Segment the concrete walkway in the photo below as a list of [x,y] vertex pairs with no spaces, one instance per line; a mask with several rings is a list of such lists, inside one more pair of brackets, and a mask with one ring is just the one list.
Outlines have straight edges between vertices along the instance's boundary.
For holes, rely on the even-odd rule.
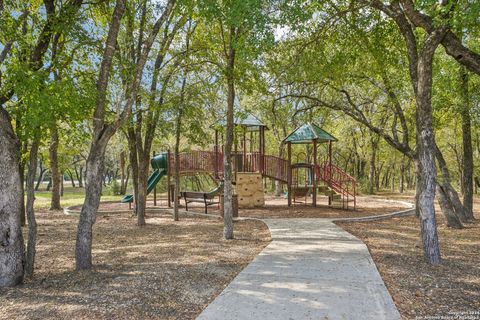
[[265,222],[271,231],[272,241],[226,288],[197,318],[201,320],[258,319],[264,320],[317,319],[398,319],[401,318],[378,272],[365,244],[327,219],[266,219]]

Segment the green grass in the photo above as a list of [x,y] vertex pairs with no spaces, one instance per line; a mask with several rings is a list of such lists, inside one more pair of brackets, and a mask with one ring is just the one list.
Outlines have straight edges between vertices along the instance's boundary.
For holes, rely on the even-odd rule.
[[[79,188],[65,187],[64,194],[61,198],[61,206],[65,208],[70,206],[83,204],[85,193],[84,188]],[[42,190],[36,192],[35,195],[36,199],[35,204],[35,209],[48,209],[50,206],[51,196],[51,192]],[[101,201],[120,201],[123,196],[106,195],[101,196]]]

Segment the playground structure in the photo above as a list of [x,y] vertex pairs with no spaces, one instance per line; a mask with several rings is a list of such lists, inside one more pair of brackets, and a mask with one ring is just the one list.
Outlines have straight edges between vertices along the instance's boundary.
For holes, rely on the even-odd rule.
[[[232,150],[232,160],[233,176],[236,183],[236,192],[239,196],[240,207],[260,206],[264,204],[262,182],[263,178],[269,178],[279,182],[287,187],[288,206],[295,205],[297,199],[304,197],[306,202],[311,195],[313,206],[317,206],[317,194],[322,194],[328,197],[328,205],[339,207],[349,210],[353,201],[353,209],[356,210],[356,180],[337,166],[332,163],[332,145],[337,139],[313,123],[307,123],[299,127],[284,139],[282,143],[287,149],[287,159],[272,155],[265,154],[265,130],[269,129],[253,115],[248,115],[244,118],[234,118],[235,129],[234,150]],[[221,121],[214,126],[215,132],[215,142],[213,151],[204,151],[198,150],[179,153],[179,160],[180,173],[202,173],[211,174],[219,183],[223,178],[224,163],[223,158],[223,147],[220,143],[221,135],[220,129],[225,123]],[[163,176],[167,176],[168,206],[170,207],[173,200],[173,189],[171,185],[172,170],[175,166],[175,159],[172,153],[168,152],[154,156],[151,163],[154,170],[148,181],[148,193],[154,191],[154,202],[156,206],[156,185]],[[219,195],[219,187],[209,192],[200,193],[181,191],[186,202],[204,202],[206,212],[208,204],[217,202],[212,201],[213,197]],[[304,162],[292,163],[292,146],[310,144],[312,148],[311,152]],[[323,162],[318,161],[318,144],[327,144],[328,152]],[[133,196],[125,196],[122,201],[128,203],[133,202]],[[298,172],[303,169],[306,171],[303,175]]]

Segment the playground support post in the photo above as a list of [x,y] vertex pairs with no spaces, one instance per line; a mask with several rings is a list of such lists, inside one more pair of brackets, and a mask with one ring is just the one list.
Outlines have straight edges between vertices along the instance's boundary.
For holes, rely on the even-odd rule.
[[292,177],[291,158],[291,142],[287,142],[287,151],[288,163],[287,182],[288,202],[288,206],[291,206],[292,202],[292,191],[291,193]]
[[246,151],[246,129],[244,126],[243,131],[243,153],[242,170],[244,172],[246,172],[246,158],[247,160]]
[[313,142],[313,159],[312,178],[313,189],[312,191],[313,197],[312,195],[313,206],[316,207],[317,205],[317,181],[315,171],[317,167],[317,139],[314,139]]
[[328,151],[329,155],[329,160],[328,158],[329,164],[328,162],[329,170],[329,180],[331,180],[332,170],[332,141],[329,141]]
[[259,140],[259,144],[260,162],[260,172],[263,176],[264,172],[264,150],[265,152],[264,143],[264,128],[262,125],[259,129],[259,133],[260,135]]

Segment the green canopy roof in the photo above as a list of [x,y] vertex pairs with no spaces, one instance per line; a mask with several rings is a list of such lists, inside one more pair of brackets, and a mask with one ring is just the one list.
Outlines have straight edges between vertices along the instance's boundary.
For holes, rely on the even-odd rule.
[[320,144],[321,143],[332,141],[337,141],[337,139],[327,132],[322,129],[316,125],[311,123],[306,123],[296,129],[289,135],[283,140],[284,143],[289,142],[293,144],[299,144],[312,143],[313,140],[317,140]]
[[[244,116],[236,116],[234,119],[234,124],[246,127],[248,131],[258,131],[261,127],[265,127],[265,129],[268,129],[265,124],[262,123],[258,118],[253,115],[249,113],[248,113]],[[223,127],[227,125],[225,119],[222,119],[217,122],[216,122],[214,126],[219,125]]]

